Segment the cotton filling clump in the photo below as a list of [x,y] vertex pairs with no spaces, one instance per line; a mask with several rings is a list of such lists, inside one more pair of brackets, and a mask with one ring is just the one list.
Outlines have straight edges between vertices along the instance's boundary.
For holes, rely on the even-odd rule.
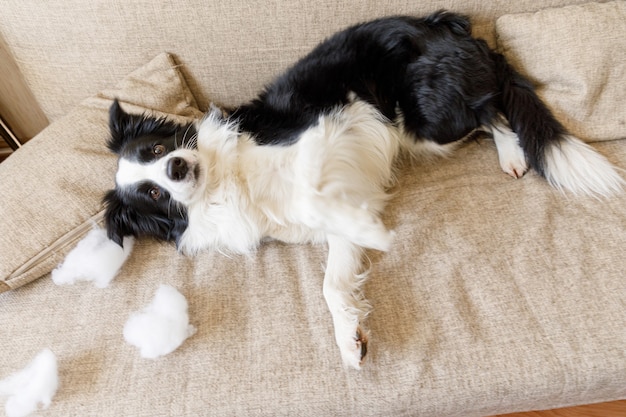
[[99,288],[107,287],[119,271],[131,252],[135,239],[131,237],[125,237],[123,241],[123,248],[108,238],[105,230],[100,228],[94,228],[81,240],[73,250],[69,252],[62,264],[52,271],[52,278],[55,284],[59,285],[66,284],[74,284],[79,281],[92,281]]
[[53,352],[48,349],[44,349],[33,359],[31,363],[21,370],[0,381],[0,396],[8,396],[5,407],[7,417],[24,417],[36,411],[40,403],[44,409],[49,407],[51,401],[57,390],[59,384],[57,359]]
[[180,346],[185,340],[196,332],[196,328],[189,324],[188,309],[188,303],[184,296],[173,287],[169,285],[161,285],[156,292],[154,298],[143,310],[133,313],[125,324],[123,332],[124,338],[128,343],[140,349],[140,356],[152,359],[169,354]]

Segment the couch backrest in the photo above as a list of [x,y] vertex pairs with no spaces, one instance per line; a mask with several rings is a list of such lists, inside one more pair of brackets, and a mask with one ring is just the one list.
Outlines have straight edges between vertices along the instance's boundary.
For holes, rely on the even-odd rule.
[[427,0],[321,0],[306,2],[299,0],[248,0],[239,2],[194,0],[175,1],[79,0],[50,1],[28,0],[4,0],[0,17],[0,34],[45,116],[52,121],[63,115],[83,99],[116,84],[122,77],[163,51],[174,54],[183,67],[183,72],[201,107],[206,108],[210,100],[223,105],[232,105],[252,97],[264,84],[325,37],[347,25],[384,15],[403,14],[423,15],[444,8],[470,15],[474,23],[474,33],[493,43],[493,22],[499,15],[529,11],[566,4],[584,3],[585,0],[506,1],[496,0],[457,0],[449,1]]

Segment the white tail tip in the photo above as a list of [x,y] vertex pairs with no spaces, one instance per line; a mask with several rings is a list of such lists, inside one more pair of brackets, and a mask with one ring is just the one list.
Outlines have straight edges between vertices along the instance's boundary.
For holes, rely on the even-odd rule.
[[552,186],[561,191],[569,191],[578,195],[582,194],[597,197],[608,197],[620,193],[625,185],[625,181],[618,173],[616,167],[594,149],[579,139],[572,136],[564,136],[561,142],[546,148],[544,156],[544,174],[547,180]]

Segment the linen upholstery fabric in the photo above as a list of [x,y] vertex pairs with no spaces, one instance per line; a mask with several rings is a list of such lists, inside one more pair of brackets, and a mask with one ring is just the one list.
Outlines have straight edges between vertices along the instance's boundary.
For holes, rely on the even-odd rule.
[[[282,416],[481,416],[626,398],[626,344],[623,246],[626,242],[625,195],[603,201],[561,195],[532,173],[517,181],[500,172],[493,142],[485,139],[465,144],[453,157],[430,164],[405,164],[383,221],[398,234],[390,253],[367,252],[373,266],[365,291],[374,308],[369,320],[373,335],[363,371],[343,370],[335,344],[331,318],[321,294],[325,247],[265,243],[254,256],[229,258],[208,252],[191,259],[177,254],[173,246],[148,240],[138,241],[128,262],[108,288],[98,289],[88,283],[57,287],[48,276],[0,295],[0,378],[25,365],[41,348],[50,347],[59,358],[60,388],[50,407],[40,416]],[[0,31],[47,111],[58,119],[80,100],[108,87],[164,49],[174,52],[203,107],[211,96],[224,103],[238,103],[340,24],[388,14],[412,12],[423,14],[445,6],[477,16],[479,33],[490,34],[496,16],[576,1],[377,2],[323,1],[306,4],[284,1],[229,4],[189,1],[170,6],[155,1],[73,1],[54,4],[7,0],[0,14]],[[113,94],[110,90],[73,111],[82,116],[71,125],[36,141],[20,169],[44,170],[31,194],[46,194],[44,177],[53,175],[36,158],[52,159],[52,143],[87,123],[75,151],[94,156],[83,164],[104,169],[81,170],[85,183],[95,187],[80,214],[56,215],[54,222],[76,217],[79,224],[97,211],[102,191],[113,185],[114,159],[99,140],[106,134],[106,109]],[[160,284],[172,284],[188,298],[190,321],[199,331],[172,354],[158,360],[145,360],[123,340],[122,329],[128,315],[148,302]],[[165,86],[149,83],[140,101],[129,92],[123,100],[139,104],[133,110],[153,109],[195,117],[193,97],[176,101],[175,109],[160,105]],[[625,141],[606,141],[596,147],[618,165],[626,168]],[[11,183],[10,193],[22,195],[21,184]],[[37,243],[39,231],[31,230],[27,241]],[[153,77],[137,73],[136,82]]]
[[114,97],[120,98],[126,110],[141,113],[149,110],[156,115],[200,116],[194,99],[181,76],[172,57],[161,53],[149,63],[126,77],[116,88],[105,90],[97,96],[87,100],[67,115],[51,125],[0,165],[0,193],[2,200],[0,207],[0,291],[23,285],[51,271],[69,250],[93,225],[102,209],[101,200],[106,190],[114,186],[113,182],[116,158],[105,146],[108,135],[108,109]]
[[[109,288],[99,289],[88,283],[57,288],[48,277],[0,295],[0,321],[3,325],[3,352],[12,352],[0,358],[0,376],[20,367],[42,347],[49,347],[59,356],[61,388],[44,416],[199,416],[285,415],[310,416],[474,416],[626,398],[625,305],[623,252],[626,224],[624,195],[609,201],[564,197],[532,173],[517,181],[500,172],[492,141],[483,140],[466,144],[453,158],[432,164],[404,168],[384,220],[398,235],[390,253],[368,252],[373,267],[365,290],[374,307],[369,323],[373,332],[369,356],[362,372],[342,369],[332,330],[332,321],[321,293],[325,247],[267,242],[251,257],[203,253],[192,259],[178,254],[173,246],[140,239],[130,258]],[[199,331],[170,356],[148,361],[122,339],[122,328],[129,314],[147,303],[160,284],[171,284],[188,298],[190,321]],[[626,167],[626,146],[620,142],[602,142],[598,148]]]
[[534,13],[510,15],[504,15],[497,20],[496,27],[499,47],[515,67],[530,77],[538,86],[540,96],[550,105],[558,119],[562,121],[573,134],[590,141],[626,138],[626,1],[614,1],[605,4],[595,3],[544,10]]
[[526,0],[511,2],[496,0],[467,1],[413,0],[364,1],[344,0],[322,0],[311,2],[296,0],[250,0],[243,2],[188,0],[174,2],[146,0],[72,0],[45,2],[38,0],[3,0],[0,16],[0,35],[8,45],[26,81],[49,119],[54,120],[62,116],[84,99],[112,85],[162,51],[173,52],[183,65],[182,71],[203,110],[207,109],[209,99],[223,105],[231,106],[250,99],[270,80],[328,35],[351,24],[386,15],[404,14],[423,15],[444,8],[471,15],[476,34],[493,42],[493,21],[504,13],[529,12],[552,6],[583,3],[588,0]]

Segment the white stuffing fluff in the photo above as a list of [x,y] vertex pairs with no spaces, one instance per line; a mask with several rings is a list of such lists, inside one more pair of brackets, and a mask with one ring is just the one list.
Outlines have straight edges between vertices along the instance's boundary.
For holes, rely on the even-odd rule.
[[140,311],[132,313],[125,325],[123,333],[125,340],[130,344],[140,349],[140,355],[145,358],[153,359],[170,353],[179,347],[185,340],[196,332],[196,328],[189,324],[188,309],[188,303],[184,296],[173,287],[169,285],[161,285],[156,292],[150,304]]
[[66,284],[74,284],[79,281],[92,281],[99,288],[107,287],[116,275],[130,254],[134,243],[134,237],[125,237],[123,241],[123,248],[108,238],[105,230],[100,228],[94,228],[81,240],[73,250],[69,252],[62,264],[52,271],[52,278],[55,284],[59,285]]
[[24,417],[32,413],[37,410],[39,404],[41,404],[45,410],[50,405],[51,401],[57,390],[59,384],[57,359],[53,352],[48,349],[44,349],[23,369],[0,381],[0,395],[5,396],[9,396],[5,407],[7,417]]

